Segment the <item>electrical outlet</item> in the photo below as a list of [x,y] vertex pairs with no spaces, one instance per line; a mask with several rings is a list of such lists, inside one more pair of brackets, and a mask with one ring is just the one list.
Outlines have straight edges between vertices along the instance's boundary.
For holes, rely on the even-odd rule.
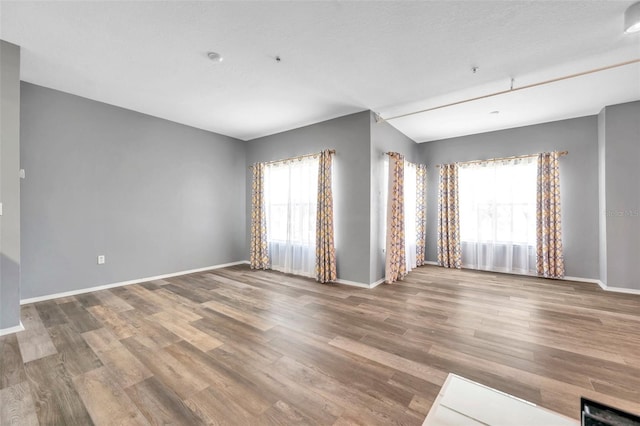
[[106,261],[106,259],[104,255],[99,255],[97,258],[97,263],[100,265],[105,263]]

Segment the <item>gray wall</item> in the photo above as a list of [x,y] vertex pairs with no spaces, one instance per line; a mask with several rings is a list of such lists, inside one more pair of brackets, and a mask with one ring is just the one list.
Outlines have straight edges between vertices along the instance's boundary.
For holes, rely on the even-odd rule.
[[20,319],[20,182],[19,176],[20,158],[20,47],[0,40],[0,201],[3,207],[3,212],[0,221],[0,330],[19,325]]
[[567,276],[594,279],[599,279],[598,214],[598,147],[597,116],[585,117],[468,136],[420,144],[419,149],[422,160],[428,167],[428,177],[427,214],[428,220],[427,241],[427,257],[431,262],[436,260],[438,169],[436,164],[528,154],[556,150],[569,150],[569,155],[561,159],[561,171],[562,219],[566,272]]
[[[245,259],[245,142],[27,83],[22,83],[21,155],[26,177],[22,182],[22,299],[232,262]],[[96,256],[106,255],[106,265],[97,265]]]
[[388,169],[384,167],[385,153],[391,151],[403,154],[408,161],[418,162],[418,146],[414,141],[403,134],[386,122],[375,123],[375,114],[370,113],[371,139],[371,214],[370,279],[371,284],[383,278],[385,273],[385,254],[383,250],[385,242],[385,235],[386,227],[383,221],[386,206],[382,197],[382,189],[384,173],[388,173]]
[[[5,215],[0,219],[1,276],[0,328],[15,326],[19,317],[20,269],[20,218],[22,214],[22,299],[247,259],[251,186],[250,164],[335,148],[334,167],[335,228],[339,279],[371,284],[384,276],[384,266],[381,185],[385,151],[399,151],[410,160],[428,165],[428,260],[436,260],[437,164],[566,149],[570,154],[561,160],[564,240],[567,275],[606,280],[610,286],[638,288],[639,238],[628,238],[640,234],[638,215],[632,214],[640,209],[638,181],[640,102],[608,107],[600,115],[419,144],[413,142],[386,123],[378,124],[368,111],[245,142],[26,83],[17,84],[19,50],[2,43],[2,197]],[[17,139],[21,130],[21,165],[28,175],[19,193]],[[625,216],[605,216],[604,209],[632,212]],[[99,253],[107,256],[106,265],[95,264]],[[22,213],[18,203],[8,203],[11,197],[21,197]],[[5,89],[8,80],[15,82],[11,89]]]
[[606,222],[606,270],[604,274],[608,286],[635,289],[640,289],[640,142],[640,101],[606,107],[604,116],[605,128],[605,177],[606,199],[605,210],[600,212]]
[[[369,284],[370,210],[370,172],[371,168],[370,147],[370,111],[357,113],[247,142],[246,179],[246,227],[250,230],[251,190],[251,173],[247,166],[259,162],[288,158],[309,153],[317,152],[329,148],[335,148],[337,152],[334,158],[334,214],[335,236],[338,276],[340,279]],[[245,258],[249,257],[249,235],[245,243]]]

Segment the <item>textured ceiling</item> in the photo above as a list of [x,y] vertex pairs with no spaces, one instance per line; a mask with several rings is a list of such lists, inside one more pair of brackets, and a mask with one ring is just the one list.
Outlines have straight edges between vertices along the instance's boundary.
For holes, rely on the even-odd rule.
[[[296,2],[193,2],[182,1],[124,2],[56,2],[0,1],[0,38],[22,46],[22,80],[246,140],[367,109],[388,117],[509,88],[511,77],[517,86],[640,57],[640,34],[622,34],[622,15],[632,1],[560,1]],[[417,142],[597,113],[605,105],[640,99],[640,67],[634,65],[594,75],[389,122]],[[210,50],[222,53],[225,61],[213,64],[205,55]],[[480,68],[475,75],[470,70],[473,65]]]

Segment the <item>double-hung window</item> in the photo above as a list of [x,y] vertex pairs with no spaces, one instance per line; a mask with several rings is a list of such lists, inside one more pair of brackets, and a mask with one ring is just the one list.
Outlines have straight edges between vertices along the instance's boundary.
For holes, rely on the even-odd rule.
[[459,170],[459,200],[460,234],[462,257],[462,266],[466,268],[525,274],[536,274],[536,179],[537,167],[535,157],[509,160],[470,164],[461,164]]
[[264,193],[267,225],[267,237],[272,269],[284,272],[307,276],[315,276],[316,217],[318,184],[318,169],[319,161],[317,157],[306,157],[298,159],[268,164],[265,168],[265,189]]

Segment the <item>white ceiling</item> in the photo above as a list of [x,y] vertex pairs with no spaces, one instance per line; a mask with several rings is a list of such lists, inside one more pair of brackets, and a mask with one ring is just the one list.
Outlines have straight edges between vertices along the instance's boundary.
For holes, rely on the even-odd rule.
[[[515,87],[640,57],[640,33],[625,36],[622,31],[623,12],[634,1],[469,1],[381,2],[372,1],[332,2],[246,2],[130,1],[36,2],[0,1],[0,38],[22,46],[21,80],[246,140],[369,109],[388,117],[507,89],[514,77]],[[419,142],[598,113],[603,106],[640,99],[640,66],[636,64],[555,84],[390,121],[397,129]],[[212,63],[205,54],[213,50],[224,55],[224,62]],[[480,68],[476,75],[471,72],[472,65]]]

